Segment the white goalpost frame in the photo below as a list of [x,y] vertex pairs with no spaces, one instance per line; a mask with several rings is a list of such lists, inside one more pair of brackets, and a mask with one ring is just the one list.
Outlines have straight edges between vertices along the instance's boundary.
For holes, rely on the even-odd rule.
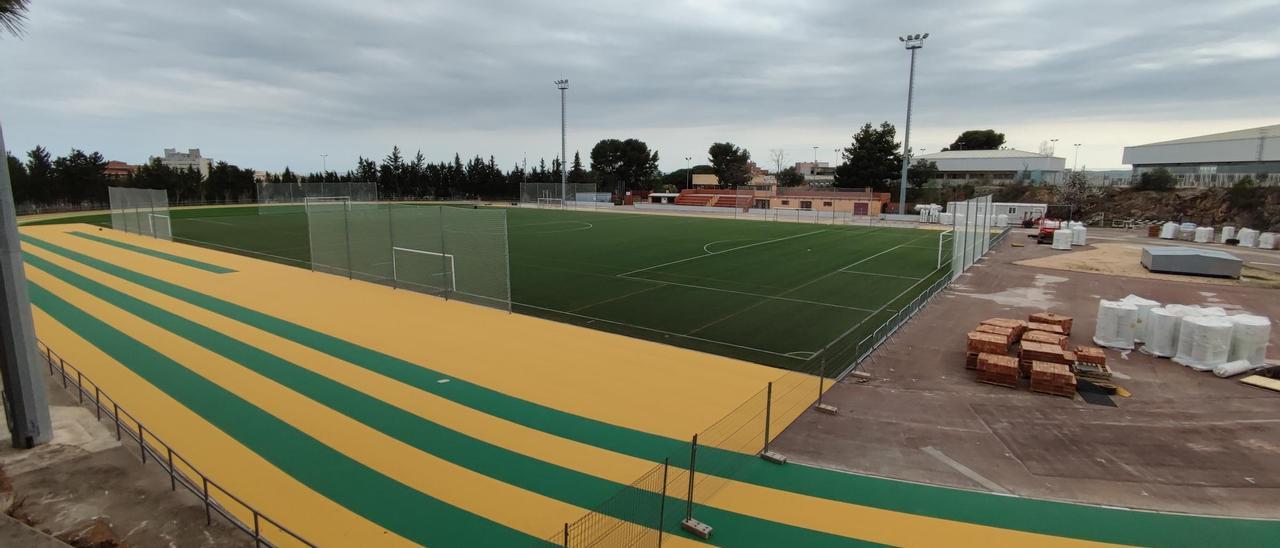
[[156,230],[156,219],[162,219],[168,234],[170,238],[172,238],[171,221],[169,216],[167,215],[152,213],[148,213],[147,216],[148,224],[150,232],[153,237],[158,238],[158,234]]
[[545,203],[546,204],[552,207],[561,208],[565,208],[565,200],[561,198],[538,197],[536,202],[539,208],[543,208]]
[[449,254],[396,246],[392,246],[393,283],[399,283],[398,272],[398,262],[396,256],[397,252],[415,253],[425,255],[443,257],[448,260],[449,269],[450,285],[447,291],[457,292],[456,277],[455,259],[453,254]]
[[938,240],[937,268],[941,268],[943,261],[944,237],[947,235],[952,235],[953,242],[954,240],[953,230],[947,230],[949,231],[940,232]]
[[315,197],[308,196],[304,197],[304,208],[309,207],[313,202],[322,203],[344,203],[347,210],[351,210],[351,200],[350,196],[317,196]]

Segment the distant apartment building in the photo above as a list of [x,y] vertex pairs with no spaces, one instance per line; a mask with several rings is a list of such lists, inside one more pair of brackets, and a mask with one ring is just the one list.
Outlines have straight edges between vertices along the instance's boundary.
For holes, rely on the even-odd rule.
[[109,180],[122,180],[128,178],[137,168],[137,166],[128,164],[123,161],[108,161],[103,173]]
[[793,170],[804,178],[804,182],[811,187],[830,187],[834,185],[836,168],[832,166],[827,162],[797,162],[794,167]]
[[203,178],[208,176],[211,168],[211,159],[202,156],[199,149],[188,149],[186,153],[180,152],[173,148],[166,148],[164,151],[164,156],[160,158],[162,164],[174,170],[182,170],[193,169],[199,172]]

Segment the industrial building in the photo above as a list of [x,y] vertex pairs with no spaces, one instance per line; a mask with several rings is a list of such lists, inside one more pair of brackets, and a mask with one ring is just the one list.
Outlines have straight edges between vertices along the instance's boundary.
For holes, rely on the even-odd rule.
[[945,151],[915,156],[914,160],[934,161],[941,175],[929,182],[952,185],[968,184],[979,185],[997,185],[1020,181],[1031,183],[1056,184],[1061,182],[1065,168],[1065,158],[1012,149],[994,150],[961,150]]
[[1166,141],[1124,148],[1123,163],[1132,166],[1134,181],[1144,173],[1160,168],[1166,169],[1176,177],[1179,187],[1228,187],[1248,176],[1262,185],[1280,185],[1280,124],[1268,126]]

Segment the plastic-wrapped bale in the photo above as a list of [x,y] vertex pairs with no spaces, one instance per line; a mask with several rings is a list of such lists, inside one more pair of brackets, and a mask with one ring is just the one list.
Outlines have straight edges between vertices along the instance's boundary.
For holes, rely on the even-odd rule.
[[1053,236],[1051,248],[1055,250],[1070,250],[1072,242],[1072,231],[1064,228],[1058,228],[1053,232]]
[[1175,239],[1177,236],[1179,226],[1177,223],[1167,222],[1161,226],[1160,237],[1162,239]]
[[1194,236],[1194,241],[1198,243],[1209,243],[1213,241],[1213,237],[1214,229],[1210,227],[1197,227]]
[[1003,227],[1008,225],[1009,221],[1009,216],[1006,214],[1001,214],[996,217],[996,221],[995,227]]
[[1233,361],[1246,361],[1257,366],[1265,365],[1266,361],[1265,356],[1271,329],[1271,321],[1266,317],[1246,314],[1233,316],[1228,318],[1234,325],[1228,360]]
[[1225,226],[1221,229],[1220,234],[1219,243],[1226,243],[1226,240],[1230,239],[1234,239],[1236,236],[1236,228],[1232,226]]
[[1207,371],[1228,361],[1234,323],[1225,317],[1211,316],[1189,316],[1183,318],[1180,324],[1178,339],[1178,350],[1173,360],[1178,363],[1199,371]]
[[1138,309],[1135,305],[1120,301],[1100,300],[1095,331],[1093,341],[1100,346],[1126,350],[1133,349],[1135,340],[1134,327],[1136,325]]
[[1087,229],[1084,225],[1071,228],[1072,238],[1072,245],[1079,246],[1087,245]]
[[1214,367],[1213,371],[1215,375],[1222,378],[1226,378],[1248,372],[1259,367],[1246,360],[1236,360],[1227,362]]
[[1257,240],[1260,233],[1256,230],[1245,228],[1239,229],[1238,238],[1240,247],[1255,247],[1257,244]]
[[1155,356],[1168,358],[1176,355],[1179,330],[1182,316],[1175,307],[1155,307],[1150,310],[1147,320],[1144,324],[1146,332],[1143,337],[1144,349],[1147,353]]
[[1135,305],[1138,309],[1134,328],[1135,342],[1145,342],[1146,334],[1146,324],[1149,318],[1151,309],[1161,305],[1157,302],[1131,294],[1120,300],[1123,302]]
[[1258,248],[1261,249],[1273,250],[1277,249],[1277,245],[1280,241],[1276,233],[1266,232],[1260,235],[1258,239]]
[[941,213],[937,215],[939,224],[951,226],[954,221],[954,213]]

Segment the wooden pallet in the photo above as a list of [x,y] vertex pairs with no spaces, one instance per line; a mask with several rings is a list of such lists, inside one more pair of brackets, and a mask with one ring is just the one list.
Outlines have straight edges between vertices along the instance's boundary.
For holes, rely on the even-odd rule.
[[1056,325],[1062,329],[1064,334],[1069,335],[1071,332],[1073,321],[1072,317],[1050,312],[1041,312],[1030,315],[1029,319],[1029,323],[1036,323]]

